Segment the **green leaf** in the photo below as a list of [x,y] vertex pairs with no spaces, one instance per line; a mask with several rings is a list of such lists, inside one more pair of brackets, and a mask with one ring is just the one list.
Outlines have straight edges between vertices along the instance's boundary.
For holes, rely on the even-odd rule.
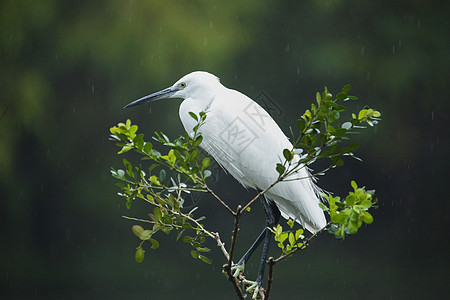
[[134,138],[136,131],[137,133],[138,127],[137,125],[132,125],[129,129],[130,136],[133,136]]
[[287,223],[290,227],[291,229],[294,225],[294,221],[290,218],[287,222]]
[[284,232],[280,234],[278,238],[278,240],[281,244],[282,243],[288,238],[288,233],[286,232]]
[[297,121],[297,125],[301,133],[302,132],[303,132],[305,128],[306,124],[305,126],[305,121],[302,119],[298,119]]
[[182,239],[183,242],[189,244],[193,241],[193,238],[189,236],[184,236]]
[[159,185],[157,186],[161,185],[159,181],[158,182],[158,178],[154,175],[153,174],[150,178],[150,182],[155,185]]
[[134,148],[131,146],[125,146],[116,154],[121,154],[127,152],[132,149]]
[[153,233],[153,231],[151,230],[144,230],[144,232],[143,230],[139,236],[140,239],[143,240],[149,240],[151,237]]
[[162,218],[162,214],[160,209],[161,208],[155,207],[153,211],[153,215],[154,215],[156,220],[160,222],[161,222]]
[[356,222],[349,222],[347,226],[347,229],[350,234],[356,234],[358,230],[358,227]]
[[377,118],[381,117],[381,113],[378,111],[374,111],[372,116],[376,118]]
[[145,252],[141,246],[139,246],[136,251],[135,254],[135,259],[137,263],[142,263],[143,259],[144,261]]
[[143,149],[143,151],[147,154],[149,154],[153,147],[152,143],[148,142],[145,142]]
[[357,199],[355,195],[356,194],[351,193],[351,194],[347,196],[345,201],[348,206],[351,206],[355,204]]
[[160,183],[164,184],[166,177],[166,171],[163,169],[161,169],[159,175],[159,179]]
[[366,209],[370,208],[372,206],[372,202],[369,200],[363,200],[360,204],[361,208]]
[[192,257],[195,259],[198,259],[199,258],[199,254],[198,251],[194,250],[191,250],[190,252]]
[[211,264],[211,260],[205,256],[201,255],[199,255],[199,258],[204,262],[208,264]]
[[320,106],[321,102],[321,95],[318,91],[316,94],[316,100],[319,106]]
[[342,101],[347,98],[346,94],[341,92],[342,93],[338,93],[336,96],[336,100],[338,101]]
[[331,216],[331,221],[334,223],[341,224],[345,223],[348,217],[349,216],[343,213],[336,213]]
[[152,246],[151,248],[153,249],[157,249],[159,246],[159,242],[157,240],[150,238],[149,241],[151,242]]
[[283,152],[283,154],[285,158],[287,161],[291,161],[293,158],[294,153],[291,151],[287,149],[284,149]]
[[353,180],[352,179],[351,184],[352,188],[356,191],[358,187],[355,181]]
[[142,232],[144,231],[143,227],[142,227],[138,225],[133,225],[132,228],[133,233],[138,237],[140,237]]
[[327,211],[329,211],[329,208],[321,202],[319,202],[319,206],[322,210]]
[[203,159],[202,164],[202,169],[205,169],[209,167],[210,163],[210,159],[211,158],[207,157]]
[[342,124],[341,127],[342,128],[346,129],[347,130],[351,129],[353,125],[352,124],[351,122],[346,122]]
[[212,250],[206,247],[198,247],[197,250],[199,252],[209,252]]
[[119,175],[122,179],[125,175],[125,171],[120,169],[118,170],[117,171],[118,177]]
[[333,164],[337,165],[335,166],[340,166],[344,165],[344,161],[339,157],[333,157],[332,160]]
[[276,168],[277,172],[281,175],[280,176],[285,172],[285,167],[281,164],[279,162],[276,166]]
[[360,111],[358,115],[358,119],[361,120],[366,116],[367,110],[368,109],[364,109]]
[[362,214],[362,218],[363,222],[367,224],[371,224],[373,221],[373,216],[369,213],[364,211]]
[[177,234],[176,241],[178,241],[181,237],[183,234],[185,230],[184,229],[182,230]]
[[302,239],[305,237],[303,236],[304,230],[302,229],[298,229],[295,233],[295,239],[298,240],[298,239]]
[[346,84],[342,89],[342,93],[348,94],[346,93],[350,92],[351,88],[351,85],[350,84]]
[[195,113],[191,112],[189,112],[189,114],[194,120],[198,122],[198,117]]
[[294,233],[290,232],[289,235],[289,241],[290,245],[294,245],[295,243],[295,238]]
[[[192,225],[189,223],[184,223],[183,225],[182,223],[182,228],[185,229],[193,229]],[[190,238],[192,241],[192,238],[188,237],[186,238]],[[187,242],[190,243],[190,242],[191,241]],[[184,242],[184,239],[183,240]]]
[[193,146],[191,147],[196,148],[201,144],[203,138],[202,136],[198,136],[195,140]]

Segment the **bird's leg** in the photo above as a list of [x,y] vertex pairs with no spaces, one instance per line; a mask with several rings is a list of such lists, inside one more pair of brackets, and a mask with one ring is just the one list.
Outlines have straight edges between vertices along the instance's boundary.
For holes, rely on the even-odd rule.
[[238,262],[236,265],[241,265],[246,263],[253,253],[263,240],[265,236],[266,232],[266,228],[264,228],[258,237],[252,245]]
[[274,202],[261,197],[260,200],[263,205],[266,217],[266,226],[252,245],[243,256],[235,266],[239,266],[246,263],[256,249],[261,243],[264,240],[262,255],[260,265],[256,282],[259,288],[261,286],[264,274],[265,266],[267,258],[270,241],[272,237],[272,232],[267,228],[271,228],[277,224],[280,218],[281,214],[279,210]]
[[261,198],[263,206],[265,211],[266,217],[266,224],[264,241],[261,258],[260,265],[256,281],[259,288],[261,285],[263,280],[265,267],[267,258],[270,241],[272,238],[273,234],[268,228],[274,227],[278,222],[280,218],[281,214],[278,208],[274,202],[265,198]]
[[[258,246],[259,246],[266,236],[267,226],[262,230],[262,231],[252,245],[238,262],[236,265],[241,265],[246,263]],[[263,197],[260,197],[261,202],[263,205],[266,217],[266,225],[268,224],[268,214],[272,214],[272,209],[269,207],[267,207],[268,203]],[[278,221],[280,216],[280,213],[277,207],[273,204],[274,205],[276,210],[278,210],[278,217],[273,219],[276,221],[274,225],[279,222]],[[267,211],[269,210],[270,212]]]

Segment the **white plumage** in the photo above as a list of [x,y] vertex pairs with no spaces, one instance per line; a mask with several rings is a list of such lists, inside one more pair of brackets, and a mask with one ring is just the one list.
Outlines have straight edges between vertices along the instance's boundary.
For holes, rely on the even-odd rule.
[[[172,87],[137,100],[127,106],[131,106],[163,98],[181,98],[185,100],[180,104],[179,115],[186,132],[192,136],[194,127],[197,123],[188,113],[192,112],[197,114],[201,111],[205,111],[207,116],[205,123],[199,128],[199,133],[204,137],[200,146],[204,149],[228,172],[243,185],[247,187],[263,190],[272,184],[277,178],[276,163],[284,163],[283,149],[292,149],[292,145],[276,123],[264,109],[250,98],[239,92],[228,88],[222,85],[217,77],[209,73],[198,71],[186,75],[176,82]],[[296,173],[290,176],[288,181],[278,183],[265,194],[266,198],[275,202],[283,217],[294,219],[310,232],[314,232],[322,228],[327,224],[323,211],[319,206],[318,189],[315,185],[307,168],[303,167]],[[299,157],[295,156],[293,162],[298,161]],[[291,180],[295,178],[302,178],[298,180]]]
[[[204,72],[193,72],[180,79],[174,86],[184,83],[186,87],[172,96],[185,98],[180,107],[179,115],[186,131],[192,135],[192,129],[197,123],[188,113],[192,112],[197,113],[203,110],[207,116],[205,123],[200,127],[199,132],[203,137],[202,147],[227,171],[244,186],[257,189],[263,190],[272,184],[277,178],[276,164],[284,162],[283,149],[292,149],[292,145],[276,123],[262,107],[244,94],[224,87],[214,75]],[[291,218],[297,221],[310,232],[314,232],[327,225],[324,214],[318,203],[317,190],[306,167],[303,167],[288,179],[303,178],[278,183],[267,192],[265,196],[276,203],[284,218]],[[299,160],[298,155],[293,160]]]

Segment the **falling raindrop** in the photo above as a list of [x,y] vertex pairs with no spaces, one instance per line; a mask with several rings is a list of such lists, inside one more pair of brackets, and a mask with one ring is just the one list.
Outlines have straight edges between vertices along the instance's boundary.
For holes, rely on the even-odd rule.
[[95,90],[94,85],[91,85],[91,93],[94,94],[95,92]]
[[285,52],[289,52],[290,50],[290,46],[288,43],[285,48]]
[[432,111],[431,114],[431,119],[433,122],[434,118],[434,111]]
[[363,47],[362,45],[361,51],[361,55],[364,55],[365,49],[364,45]]

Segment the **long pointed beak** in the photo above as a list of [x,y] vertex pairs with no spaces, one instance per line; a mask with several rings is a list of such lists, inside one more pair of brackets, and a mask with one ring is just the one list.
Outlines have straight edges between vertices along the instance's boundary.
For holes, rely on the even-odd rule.
[[123,108],[126,108],[142,104],[149,102],[167,98],[169,98],[178,91],[178,89],[173,87],[170,87],[165,89],[151,94],[143,97],[128,104]]

